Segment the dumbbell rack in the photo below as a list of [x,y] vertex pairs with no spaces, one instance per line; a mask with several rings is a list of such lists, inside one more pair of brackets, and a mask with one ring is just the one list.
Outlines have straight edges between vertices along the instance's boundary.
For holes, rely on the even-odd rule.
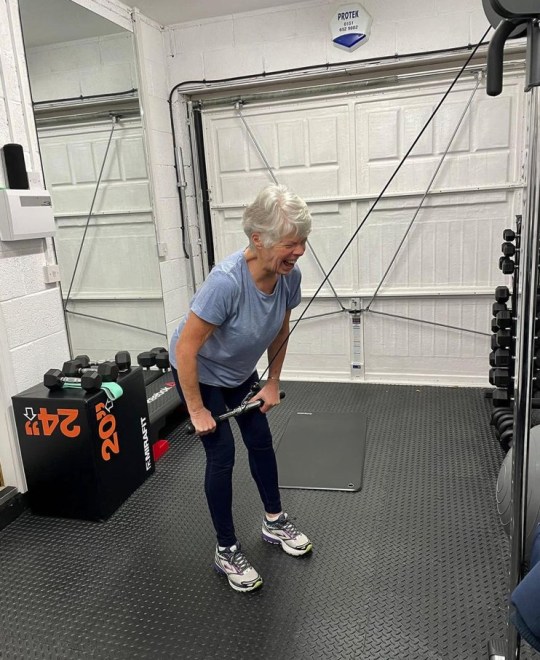
[[[502,256],[499,261],[499,267],[503,274],[512,276],[510,288],[506,286],[498,286],[495,290],[495,300],[493,304],[492,335],[491,344],[489,382],[496,387],[492,394],[494,410],[491,420],[502,448],[506,453],[512,444],[514,415],[513,406],[514,398],[517,308],[518,288],[517,274],[519,267],[522,215],[517,215],[515,230],[506,228],[503,232]],[[540,398],[535,398],[532,403],[533,407],[540,408]],[[538,396],[538,384],[534,380],[534,397]],[[535,361],[535,378],[537,370]]]

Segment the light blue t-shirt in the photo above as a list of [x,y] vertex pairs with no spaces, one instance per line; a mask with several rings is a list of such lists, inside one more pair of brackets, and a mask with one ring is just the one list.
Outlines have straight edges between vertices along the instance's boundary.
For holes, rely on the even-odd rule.
[[[198,317],[218,327],[201,348],[198,355],[198,365],[199,381],[208,385],[234,387],[244,382],[255,370],[257,362],[275,338],[282,326],[286,311],[297,306],[301,300],[301,274],[297,265],[288,275],[280,275],[273,292],[268,295],[257,289],[250,272],[242,250],[234,253],[215,266],[191,301],[190,308]],[[175,346],[186,321],[187,315],[182,318],[172,337],[169,352],[171,364],[176,368]]]

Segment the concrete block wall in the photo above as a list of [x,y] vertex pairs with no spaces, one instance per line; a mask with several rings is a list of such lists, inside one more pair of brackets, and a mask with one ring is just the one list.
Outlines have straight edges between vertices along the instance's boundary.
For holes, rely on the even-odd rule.
[[[11,396],[33,385],[41,379],[44,371],[63,362],[69,355],[67,339],[58,285],[45,285],[43,277],[43,267],[53,259],[51,242],[45,238],[26,241],[6,242],[0,240],[0,460],[5,484],[25,490],[25,482],[12,415]],[[23,146],[32,189],[42,187],[41,168],[32,114],[23,47],[16,0],[0,0],[0,144],[17,143]],[[6,175],[0,167],[0,186],[6,186]]]
[[330,21],[337,3],[326,0],[319,0],[290,6],[285,5],[269,9],[170,26],[171,34],[171,51],[169,55],[169,75],[172,83],[189,80],[218,79],[338,62],[345,62],[357,60],[467,46],[478,42],[489,26],[480,2],[472,3],[468,0],[458,0],[450,5],[442,0],[425,0],[419,3],[412,0],[365,0],[361,3],[373,18],[370,40],[352,52],[345,52],[331,42]]
[[31,48],[27,50],[27,58],[28,68],[32,83],[32,101],[37,102],[103,94],[121,93],[138,88],[138,81],[132,35],[129,31],[122,33]]
[[133,14],[134,28],[141,91],[140,100],[143,110],[143,124],[148,152],[149,171],[153,197],[153,207],[158,243],[161,247],[160,266],[167,333],[170,337],[189,301],[191,295],[190,276],[182,245],[180,208],[174,158],[171,121],[169,110],[169,83],[167,75],[166,32],[162,27],[135,10]]

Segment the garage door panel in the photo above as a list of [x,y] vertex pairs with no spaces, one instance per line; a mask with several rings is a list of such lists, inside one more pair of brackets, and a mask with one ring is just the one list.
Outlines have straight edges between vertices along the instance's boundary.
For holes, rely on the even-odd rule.
[[[126,350],[131,353],[132,359],[146,347],[163,344],[166,340],[163,327],[163,306],[161,298],[154,300],[118,300],[70,301],[69,309],[76,313],[68,315],[70,326],[73,354],[88,354],[95,360],[108,360],[119,350]],[[101,319],[108,319],[119,322],[115,324]],[[131,328],[120,324],[130,324],[138,328]]]
[[303,120],[298,119],[293,121],[281,121],[277,123],[278,163],[279,168],[298,167],[305,165],[306,159],[307,138],[305,132],[306,126]]
[[[433,111],[433,104],[429,104],[413,105],[402,109],[402,124],[400,153],[405,153],[413,143],[426,123]],[[422,136],[414,148],[414,154],[416,157],[426,155],[431,155],[434,150],[434,139],[433,126],[431,123],[425,130]]]
[[222,173],[235,172],[242,172],[246,170],[245,137],[243,129],[239,126],[224,126],[216,130],[216,153],[219,169]]
[[[511,224],[512,210],[512,197],[504,192],[492,193],[471,193],[466,195],[433,197],[419,213],[382,287],[380,292],[417,292],[428,291],[451,292],[463,290],[464,294],[487,287],[495,287],[501,282],[501,274],[493,255],[500,251],[503,229]],[[361,289],[373,289],[378,285],[397,250],[417,209],[420,197],[386,200],[385,205],[374,211],[359,235],[359,277]],[[487,201],[491,195],[496,201]]]
[[373,163],[379,160],[395,159],[399,157],[400,152],[399,143],[399,131],[398,127],[399,113],[398,108],[384,112],[371,112],[367,114],[368,125],[367,128],[367,152],[366,157],[369,162]]
[[68,154],[68,145],[64,144],[44,142],[40,144],[40,149],[44,171],[47,172],[47,185],[50,187],[55,185],[70,184],[72,181],[72,174]]
[[69,144],[67,149],[68,153],[68,162],[71,166],[72,176],[68,182],[72,184],[94,182],[97,180],[97,174],[95,168],[92,147],[90,143]]
[[248,243],[248,239],[242,229],[242,219],[243,209],[237,208],[224,211],[215,211],[213,215],[214,237],[215,249],[217,253],[227,255],[246,247]]
[[[300,321],[289,341],[286,360],[282,373],[282,379],[303,380],[317,378],[323,378],[327,380],[347,380],[350,376],[350,366],[349,315],[345,313],[337,313],[326,317],[309,319]],[[336,301],[321,299],[313,302],[307,311],[306,317],[335,312],[340,309]],[[302,305],[292,310],[292,320],[298,319],[305,306],[305,300]],[[260,361],[258,368],[261,374],[267,363],[266,357]]]
[[[300,264],[303,275],[303,295],[307,296],[315,293],[336,262],[353,233],[355,228],[355,205],[351,203],[342,203],[332,205],[328,203],[312,203],[310,207],[313,223],[309,241],[310,246]],[[355,245],[343,255],[320,292],[321,295],[333,296],[331,284],[338,294],[348,296],[355,290],[357,253]],[[317,259],[323,267],[318,264]]]
[[[274,167],[278,160],[278,144],[276,138],[276,128],[274,122],[264,121],[258,119],[250,122],[250,128],[263,155],[267,162]],[[248,145],[248,158],[247,167],[248,171],[260,170],[261,169],[266,171],[267,167],[261,154],[251,139],[247,140],[245,136],[244,139]]]
[[147,211],[150,217],[151,202],[148,180],[126,184],[112,184],[104,188],[100,188],[96,195],[95,183],[72,186],[54,186],[52,198],[53,210],[56,215],[79,213],[86,216],[92,207],[93,200],[93,213],[98,214],[104,212],[123,212],[130,213],[134,212]]
[[489,336],[460,331],[405,319],[419,319],[485,333],[490,324],[491,302],[486,296],[479,299],[444,298],[411,300],[407,301],[378,299],[372,308],[377,311],[407,318],[399,318],[375,314],[366,315],[364,322],[364,338],[370,350],[366,352],[365,365],[366,378],[373,380],[384,380],[390,378],[404,381],[408,379],[418,382],[455,382],[456,372],[459,368],[461,380],[478,382],[479,374],[485,373],[487,382],[487,356],[489,352]]
[[[439,324],[435,325],[371,313],[362,314],[364,371],[351,371],[350,316],[338,314],[301,323],[291,338],[292,351],[284,367],[294,377],[405,382],[484,385],[487,379],[492,289],[508,281],[497,268],[503,229],[512,225],[521,208],[524,98],[521,73],[506,77],[503,95],[489,100],[480,85],[409,234],[371,309]],[[333,96],[254,104],[242,112],[252,130],[266,126],[259,135],[275,175],[307,200],[314,220],[309,241],[327,273],[362,221],[448,88],[449,80],[424,80]],[[329,278],[346,307],[352,297],[360,307],[370,301],[427,189],[475,87],[472,77],[458,82],[393,181]],[[241,125],[231,108],[207,110],[203,115],[217,259],[246,244],[240,228],[241,210],[272,177],[256,161],[249,135],[244,135],[243,167],[234,171],[222,169],[214,145],[221,128]],[[303,305],[314,294],[324,276],[309,249],[300,264],[303,275]],[[307,314],[311,315],[339,308],[329,285],[324,286]]]
[[[75,122],[67,117],[65,125],[40,127],[39,133],[46,183],[51,196],[56,225],[55,245],[57,251],[64,298],[68,292],[90,211],[92,212],[70,294],[69,309],[100,316],[145,327],[150,322],[164,332],[162,292],[151,199],[140,118],[122,119],[111,134],[111,125],[107,122]],[[120,348],[134,347],[138,353],[152,341],[153,334],[122,330],[120,325],[67,315],[74,352],[87,353],[95,357],[108,357]],[[110,146],[100,180],[100,174],[109,138]]]
[[[486,102],[484,91],[478,91],[453,141],[433,187],[462,187],[506,183],[515,173],[515,155],[513,147],[519,122],[519,103],[513,102],[509,95],[517,93],[515,87],[510,84],[505,89],[506,96]],[[376,193],[380,192],[413,142],[429,115],[428,110],[435,107],[440,97],[425,89],[425,104],[419,104],[418,92],[411,98],[406,96],[389,99],[382,97],[356,103],[356,126],[359,139],[357,145],[358,173],[358,193]],[[395,192],[426,189],[469,101],[473,89],[469,84],[452,93],[452,97],[443,104],[388,189]],[[499,132],[499,117],[503,125]]]
[[470,152],[471,148],[471,127],[466,117],[462,122],[453,138],[455,132],[466,105],[466,101],[455,102],[447,101],[438,111],[434,119],[434,133],[435,139],[434,152],[440,154],[444,154],[448,148],[448,154],[459,152]]
[[144,145],[142,137],[134,137],[130,138],[125,138],[122,142],[117,145],[120,161],[122,168],[122,178],[127,181],[135,179],[147,179],[148,175],[145,151]]
[[[292,187],[299,195],[320,197],[350,193],[349,111],[346,105],[320,107],[321,103],[312,103],[304,109],[298,111],[297,104],[273,107],[269,109],[244,109],[243,116],[260,149],[278,181]],[[205,141],[208,147],[207,162],[211,173],[210,184],[213,202],[217,204],[226,203],[247,203],[252,200],[254,192],[272,182],[263,159],[240,119],[232,109],[227,111],[209,111],[204,120],[205,132]]]
[[[117,181],[122,179],[116,145],[116,141],[112,141],[107,152],[107,139],[101,141],[93,142],[91,146],[92,149],[96,175],[95,180],[97,180],[99,173],[104,161],[103,172],[102,178],[107,181]],[[106,160],[104,158],[107,153]]]
[[516,106],[515,99],[508,96],[501,96],[494,98],[482,98],[478,99],[473,109],[474,113],[474,151],[498,149],[510,149],[512,142],[512,135],[515,116],[519,110]]
[[[102,296],[135,295],[139,297],[152,296],[161,296],[161,283],[153,227],[146,222],[134,224],[120,218],[115,219],[109,216],[107,224],[90,226],[87,231],[74,283],[74,292],[79,296]],[[68,218],[63,218],[58,224],[59,229],[56,244],[59,258],[61,281],[67,286],[71,280],[76,260],[79,253],[84,227],[71,225]],[[137,266],[144,263],[144,269]]]
[[309,133],[309,162],[310,166],[332,164],[339,164],[339,129],[337,117],[333,116],[327,117],[313,117],[308,119]]

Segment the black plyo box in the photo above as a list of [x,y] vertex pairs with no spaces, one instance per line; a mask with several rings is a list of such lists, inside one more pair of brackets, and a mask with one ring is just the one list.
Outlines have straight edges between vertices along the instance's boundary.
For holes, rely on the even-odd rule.
[[118,382],[124,393],[114,401],[110,401],[103,390],[90,394],[79,388],[66,388],[51,390],[40,384],[12,397],[14,413],[28,488],[29,505],[33,512],[45,515],[92,520],[106,520],[155,470],[149,436],[149,419],[143,375],[140,368],[135,368],[125,374],[121,374]]

